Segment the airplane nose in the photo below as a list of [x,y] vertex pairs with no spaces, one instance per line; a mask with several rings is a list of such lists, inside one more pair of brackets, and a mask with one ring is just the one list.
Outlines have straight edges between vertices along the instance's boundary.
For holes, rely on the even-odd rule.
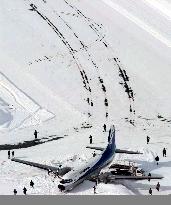
[[60,184],[59,183],[58,188],[62,191],[66,190],[65,189],[65,186],[64,186]]

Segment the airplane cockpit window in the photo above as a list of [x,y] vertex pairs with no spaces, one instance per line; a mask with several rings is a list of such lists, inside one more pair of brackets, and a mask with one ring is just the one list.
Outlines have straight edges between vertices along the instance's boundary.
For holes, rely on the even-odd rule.
[[59,182],[62,184],[70,183],[74,180],[71,179],[64,179]]

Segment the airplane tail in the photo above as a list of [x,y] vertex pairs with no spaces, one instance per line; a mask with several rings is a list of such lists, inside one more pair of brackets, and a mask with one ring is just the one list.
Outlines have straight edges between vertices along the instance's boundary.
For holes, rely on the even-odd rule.
[[113,153],[114,153],[116,149],[115,138],[115,127],[116,126],[112,125],[109,131],[108,140],[108,145],[106,149],[107,150]]

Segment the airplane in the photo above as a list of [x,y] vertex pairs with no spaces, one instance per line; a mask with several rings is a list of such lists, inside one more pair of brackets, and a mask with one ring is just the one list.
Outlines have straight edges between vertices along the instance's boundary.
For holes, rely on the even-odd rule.
[[[115,153],[137,154],[143,154],[139,152],[138,152],[116,149],[115,138],[115,129],[114,125],[112,125],[109,131],[108,139],[108,143],[106,148],[94,147],[86,147],[92,149],[100,150],[103,152],[95,157],[94,157],[90,160],[86,166],[82,167],[81,168],[76,170],[72,170],[65,175],[58,186],[58,188],[62,191],[69,191],[73,189],[73,188],[87,179],[91,179],[97,177],[102,169],[110,165],[115,157]],[[150,177],[139,177],[135,176],[135,179],[147,179]],[[134,176],[129,177],[125,175],[125,179],[134,179]],[[124,176],[117,178],[115,175],[115,179],[124,179]],[[152,178],[153,177],[149,178],[152,179]],[[161,177],[156,177],[159,178]]]
[[[108,143],[106,147],[107,148],[93,147],[88,147],[90,146],[86,147],[92,149],[100,150],[103,152],[102,153],[91,158],[85,166],[81,166],[80,168],[74,169],[68,167],[60,169],[59,168],[46,165],[38,164],[39,163],[30,162],[14,158],[11,160],[13,161],[36,167],[47,170],[50,170],[55,173],[56,172],[58,177],[61,174],[64,177],[59,177],[61,179],[58,186],[59,190],[64,192],[72,190],[72,189],[85,180],[90,180],[99,176],[101,170],[111,164],[114,158],[116,153],[137,154],[143,154],[139,152],[138,152],[116,149],[115,138],[115,129],[114,125],[112,125],[109,131],[108,139]],[[152,177],[144,176],[143,177],[137,176],[130,176],[132,177],[124,176],[114,176],[115,179],[156,179],[156,177]],[[163,177],[157,177],[157,179],[161,179]]]

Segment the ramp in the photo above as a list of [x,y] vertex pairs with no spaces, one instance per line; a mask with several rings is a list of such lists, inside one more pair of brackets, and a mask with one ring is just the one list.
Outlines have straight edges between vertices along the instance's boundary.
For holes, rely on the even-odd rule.
[[106,173],[99,175],[98,180],[102,182],[109,183],[115,182],[117,180],[146,180],[151,179],[149,180],[154,179],[161,179],[165,177],[161,176],[150,176],[152,177],[148,176],[132,176],[114,175],[109,172],[106,172]]

